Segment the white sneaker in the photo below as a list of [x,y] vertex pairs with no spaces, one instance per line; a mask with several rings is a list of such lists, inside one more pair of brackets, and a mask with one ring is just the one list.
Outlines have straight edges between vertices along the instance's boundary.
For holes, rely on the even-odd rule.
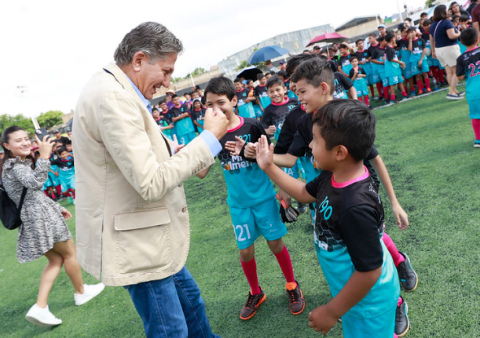
[[56,326],[62,324],[62,320],[55,317],[49,310],[48,304],[46,308],[41,308],[35,303],[30,309],[26,315],[26,319],[30,322],[36,325],[41,327],[45,327]]
[[102,282],[98,284],[94,285],[88,285],[84,284],[84,293],[82,294],[74,294],[75,304],[78,306],[84,304],[99,294],[104,290],[105,286]]

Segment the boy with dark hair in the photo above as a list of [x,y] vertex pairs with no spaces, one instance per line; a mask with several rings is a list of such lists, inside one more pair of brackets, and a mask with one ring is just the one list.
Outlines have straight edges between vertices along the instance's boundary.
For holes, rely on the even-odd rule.
[[[159,104],[161,111],[159,115],[159,119],[157,120],[156,121],[159,126],[159,128],[167,138],[173,141],[173,135],[175,135],[174,130],[174,125],[171,119],[171,112],[169,112],[168,108],[165,102],[163,101]],[[152,113],[155,120],[155,114],[153,110],[152,109]]]
[[266,85],[268,94],[272,102],[265,110],[262,118],[261,123],[267,135],[273,135],[277,141],[283,125],[283,124],[290,111],[296,107],[299,102],[295,99],[286,98],[286,89],[283,82],[278,75],[274,75],[268,80]]
[[422,78],[422,73],[426,86],[426,91],[431,93],[430,80],[428,76],[429,69],[428,62],[425,56],[426,54],[426,43],[422,38],[416,37],[416,28],[409,28],[407,32],[409,40],[409,44],[408,48],[411,54],[410,56],[411,68],[411,74],[416,77],[416,80],[419,91],[418,90],[419,95],[424,93],[424,88]]
[[273,161],[273,145],[269,146],[266,137],[262,136],[259,142],[257,160],[260,166],[275,183],[296,199],[305,203],[316,203],[316,218],[314,230],[314,239],[315,249],[325,277],[329,285],[333,298],[328,304],[320,306],[311,311],[309,315],[309,327],[326,334],[341,317],[344,337],[348,338],[377,337],[391,337],[394,333],[397,302],[400,292],[399,279],[391,256],[381,239],[384,227],[384,213],[378,191],[363,161],[370,151],[375,138],[375,117],[366,106],[355,100],[334,100],[324,105],[315,115],[313,122],[313,140],[310,145],[317,166],[323,169],[322,174],[307,184],[291,178],[276,166]]
[[408,33],[408,28],[402,25],[401,30],[400,28],[401,34],[401,39],[396,41],[397,45],[400,50],[400,60],[405,63],[405,67],[400,69],[405,80],[404,82],[405,90],[407,90],[407,83],[410,84],[410,94],[412,97],[415,96],[414,77],[411,73],[411,68],[410,59],[411,53],[408,49],[409,45]]
[[260,73],[261,74],[257,74],[257,79],[260,83],[255,87],[254,92],[255,97],[257,101],[258,106],[259,105],[262,112],[263,113],[266,107],[271,104],[271,100],[269,97],[267,93],[266,82],[267,82],[266,78],[264,74]]
[[339,45],[340,56],[338,60],[338,72],[347,77],[348,78],[350,71],[352,67],[350,63],[350,59],[351,55],[350,51],[351,49],[353,53],[353,49],[352,49],[349,44],[343,43]]
[[255,118],[256,116],[253,106],[252,102],[255,101],[255,97],[250,95],[250,90],[243,88],[243,84],[241,78],[235,78],[234,82],[236,90],[237,104],[237,112],[239,116],[247,118]]
[[363,68],[359,66],[359,62],[357,56],[352,56],[350,60],[352,67],[349,74],[349,77],[353,84],[357,92],[357,96],[360,101],[364,101],[367,106],[371,108],[368,97],[368,90],[366,82],[367,75]]
[[[368,49],[368,52],[370,56],[370,61],[372,72],[372,84],[375,84],[379,95],[378,98],[380,100],[384,99],[384,94],[381,80],[379,76],[378,69],[377,65],[373,63],[374,55],[376,55],[375,50],[380,47],[380,43],[377,40],[377,36],[373,33],[368,36],[368,37],[370,45]],[[373,100],[373,95],[372,98]]]
[[469,117],[472,121],[472,125],[475,137],[474,144],[474,148],[480,148],[480,65],[480,49],[478,46],[479,41],[478,32],[475,28],[469,27],[462,32],[460,38],[463,44],[467,47],[467,51],[457,58],[456,74],[460,81],[466,78],[466,95],[469,108]]
[[387,42],[384,36],[379,36],[378,41],[379,45],[371,51],[371,56],[372,68],[378,75],[381,81],[382,81],[383,95],[385,99],[385,103],[388,104],[390,103],[388,83],[388,80],[385,75],[385,49]]
[[192,118],[194,123],[197,127],[200,134],[203,130],[204,120],[206,110],[204,109],[200,100],[201,99],[197,99],[193,101],[192,108]]
[[396,38],[394,33],[391,31],[387,31],[385,38],[387,44],[385,47],[385,76],[388,82],[388,86],[390,89],[390,101],[394,103],[397,102],[395,96],[395,85],[398,84],[400,90],[404,98],[406,98],[407,94],[404,88],[402,75],[400,67],[405,68],[405,64],[403,61],[399,61],[397,55],[393,46],[394,46]]
[[176,136],[179,144],[183,144],[186,145],[192,141],[196,136],[194,126],[191,119],[189,114],[190,110],[186,104],[180,104],[180,98],[176,95],[172,95],[172,101],[174,104],[170,110],[171,120],[175,125]]
[[369,51],[364,49],[364,40],[359,38],[356,42],[357,51],[355,52],[355,56],[357,57],[359,65],[362,67],[365,72],[367,76],[365,80],[367,86],[369,86],[371,92],[372,98],[373,100],[374,98],[374,89],[373,84],[374,84],[372,76],[372,69],[370,61],[370,55]]
[[186,93],[184,94],[185,100],[185,104],[189,107],[187,108],[191,109],[192,103],[191,93]]
[[62,193],[69,195],[68,200],[70,204],[75,204],[75,181],[74,158],[70,154],[65,147],[61,147],[57,152],[59,156],[51,162],[58,167],[58,175],[62,188]]
[[[210,80],[205,89],[205,94],[207,107],[225,114],[229,122],[227,134],[220,141],[223,149],[218,156],[223,168],[223,172],[228,191],[227,203],[229,207],[240,255],[241,264],[250,287],[248,299],[240,314],[241,320],[248,320],[254,316],[259,305],[263,303],[267,297],[259,285],[255,257],[254,241],[262,234],[265,238],[270,249],[276,257],[287,282],[286,288],[289,299],[289,306],[292,314],[297,315],[305,309],[305,302],[299,286],[295,279],[289,253],[282,239],[287,233],[287,228],[280,218],[279,213],[279,207],[275,199],[275,191],[268,177],[258,166],[255,160],[245,160],[243,153],[232,155],[237,140],[241,138],[246,141],[255,142],[262,136],[266,136],[265,131],[259,121],[255,119],[245,118],[234,113],[234,108],[237,104],[236,89],[232,81],[224,77],[218,77]],[[202,179],[208,174],[209,168],[196,175]]]

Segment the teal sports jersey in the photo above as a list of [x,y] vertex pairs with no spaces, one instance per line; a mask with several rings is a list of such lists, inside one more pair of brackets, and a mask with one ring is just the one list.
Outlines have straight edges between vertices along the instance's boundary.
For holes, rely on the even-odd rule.
[[255,97],[259,100],[264,110],[268,105],[272,104],[271,103],[271,100],[267,93],[267,89],[266,85],[260,86],[262,85],[257,85],[259,86],[255,87],[254,92]]
[[338,63],[338,66],[341,66],[341,68],[344,73],[348,75],[352,67],[351,63],[350,62],[351,54],[348,54],[340,56]]
[[[200,110],[193,109],[192,114],[192,116],[196,121],[198,123],[202,126],[204,125],[205,111],[207,111],[203,108],[199,109]],[[199,132],[203,131],[203,128],[201,128],[197,126],[197,127],[199,130]]]
[[274,198],[276,194],[270,179],[258,165],[255,160],[246,159],[242,155],[236,156],[231,155],[229,151],[224,148],[227,141],[236,141],[235,135],[248,142],[257,142],[261,135],[267,135],[259,121],[255,119],[238,117],[240,118],[240,124],[236,127],[227,131],[227,133],[220,141],[223,150],[217,155],[223,168],[223,172],[228,191],[227,204],[232,207],[237,208],[250,208],[269,199]]
[[421,38],[417,38],[412,41],[412,51],[410,57],[410,62],[414,63],[412,62],[418,63],[421,59],[423,51],[426,47],[425,41]]
[[395,51],[391,46],[387,45],[385,49],[385,76],[388,78],[401,76],[400,65],[397,63],[391,61],[398,61],[397,55]]
[[356,55],[360,63],[361,62],[365,61],[365,63],[363,65],[359,64],[363,69],[365,71],[366,75],[370,75],[372,71],[371,67],[371,63],[367,60],[370,58],[370,54],[369,51],[364,49],[363,51],[357,50],[355,53],[355,57]]
[[[385,48],[383,48],[378,45],[378,46],[373,49],[371,53],[371,59],[374,59],[384,63],[385,60]],[[376,64],[372,62],[372,71],[375,73],[381,74],[385,72],[385,66],[380,64]]]
[[264,129],[266,129],[273,124],[277,128],[274,136],[277,141],[281,131],[286,118],[292,109],[296,108],[298,105],[298,100],[288,98],[286,101],[281,104],[277,104],[273,102],[266,108],[262,117],[261,124]]
[[53,161],[54,164],[58,166],[59,171],[58,169],[59,177],[60,181],[65,180],[71,179],[75,175],[74,164],[74,159],[70,157],[69,159],[65,161],[59,157]]
[[409,63],[410,61],[410,57],[411,53],[408,49],[409,43],[409,39],[402,39],[397,41],[397,45],[400,49],[400,58],[402,62]]
[[[175,131],[177,135],[183,135],[188,134],[195,131],[193,123],[190,117],[188,116],[184,118],[175,122]],[[170,111],[171,117],[177,117],[185,113],[189,113],[190,110],[186,104],[182,105],[179,106],[181,107],[175,107],[175,106],[168,110]]]
[[250,90],[244,88],[240,91],[236,92],[237,101],[238,115],[239,115],[245,118],[255,118],[256,116],[255,111],[254,111],[252,102],[250,102],[246,103],[245,101],[248,97]]
[[457,76],[465,75],[466,81],[466,97],[468,101],[473,100],[480,100],[480,47],[473,48],[475,49],[468,50],[457,58],[456,73]]

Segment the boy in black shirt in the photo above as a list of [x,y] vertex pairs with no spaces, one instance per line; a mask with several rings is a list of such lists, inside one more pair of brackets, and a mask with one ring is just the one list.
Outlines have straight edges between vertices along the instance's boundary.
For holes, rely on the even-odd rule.
[[254,95],[256,99],[256,103],[259,105],[262,112],[263,113],[265,109],[271,102],[271,100],[268,95],[267,92],[266,82],[267,82],[266,78],[264,74],[261,73],[256,75],[259,82],[259,84],[255,87],[254,91]]
[[343,332],[345,338],[380,337],[391,337],[394,333],[397,302],[400,292],[399,279],[391,257],[381,239],[384,226],[384,215],[381,200],[367,169],[363,164],[363,160],[369,153],[375,137],[375,117],[364,104],[354,100],[334,100],[324,105],[315,115],[313,131],[314,137],[311,147],[317,166],[325,170],[315,180],[306,184],[290,177],[273,163],[273,145],[268,145],[266,137],[262,136],[259,142],[257,162],[273,181],[293,197],[305,203],[316,202],[316,220],[314,233],[315,247],[323,271],[330,288],[333,298],[328,304],[317,307],[309,314],[309,326],[326,334],[341,317]]

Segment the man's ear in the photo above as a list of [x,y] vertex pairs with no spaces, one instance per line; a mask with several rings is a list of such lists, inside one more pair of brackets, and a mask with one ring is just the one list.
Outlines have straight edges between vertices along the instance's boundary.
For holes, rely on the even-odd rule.
[[131,63],[135,72],[141,71],[140,70],[142,62],[148,62],[148,58],[146,54],[142,51],[139,51],[134,54],[134,55]]

